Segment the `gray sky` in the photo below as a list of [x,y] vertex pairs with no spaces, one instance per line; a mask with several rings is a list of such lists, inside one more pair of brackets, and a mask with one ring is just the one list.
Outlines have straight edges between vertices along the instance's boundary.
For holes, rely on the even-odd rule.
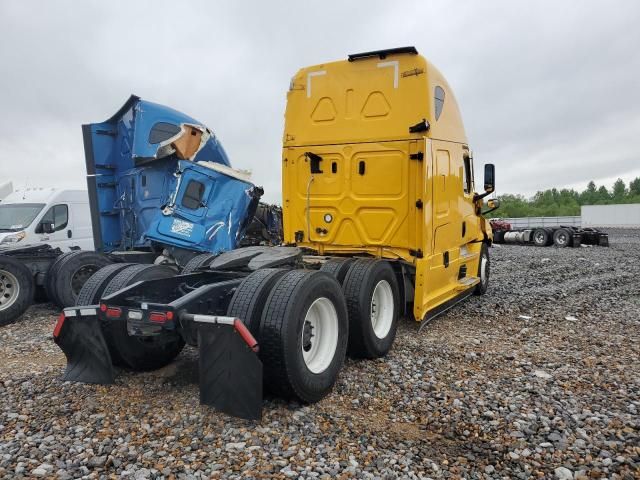
[[0,1],[0,182],[13,179],[14,185],[84,187],[84,160],[80,124],[107,119],[133,93],[184,112],[212,127],[224,145],[235,167],[253,170],[255,182],[265,187],[267,201],[280,200],[280,152],[286,91],[291,77],[300,67],[344,58],[350,53],[413,44],[443,72],[456,93],[477,165],[487,162],[496,163],[498,192],[531,194],[543,188],[571,186],[582,189],[590,179],[610,185],[618,176],[627,180],[640,175],[640,155],[637,144],[640,133],[640,2],[548,1],[526,2],[502,1],[411,2],[349,1],[232,2],[194,1]]

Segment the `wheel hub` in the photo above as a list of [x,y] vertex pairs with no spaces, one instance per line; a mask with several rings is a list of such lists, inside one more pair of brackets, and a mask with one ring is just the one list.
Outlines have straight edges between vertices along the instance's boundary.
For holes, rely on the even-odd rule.
[[332,301],[325,297],[322,297],[315,300],[311,305],[307,311],[302,328],[301,337],[301,347],[303,359],[308,369],[313,373],[318,374],[324,372],[331,364],[334,358],[338,343],[338,314]]
[[310,352],[312,345],[312,339],[314,336],[313,331],[314,327],[310,322],[305,320],[305,323],[303,327],[303,350],[306,352]]
[[90,264],[92,265],[85,265],[80,268],[72,275],[71,284],[72,292],[77,296],[82,288],[86,282],[99,268],[97,265]]
[[19,288],[19,284],[16,277],[8,271],[0,270],[0,310],[6,309],[13,305],[18,297],[20,289]]
[[393,292],[389,283],[385,280],[381,280],[375,287],[372,296],[370,310],[370,317],[372,326],[374,333],[378,338],[382,339],[386,337],[390,330],[393,322],[394,310],[394,303]]

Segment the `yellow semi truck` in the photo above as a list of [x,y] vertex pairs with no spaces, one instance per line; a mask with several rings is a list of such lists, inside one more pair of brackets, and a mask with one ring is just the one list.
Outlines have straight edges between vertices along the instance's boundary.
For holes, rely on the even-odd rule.
[[[167,275],[167,266],[145,267],[149,277],[139,278],[140,266],[130,266],[114,277],[98,273],[89,283],[91,304],[63,310],[53,336],[68,357],[65,379],[97,383],[113,383],[113,363],[135,370],[154,369],[172,361],[186,342],[198,347],[200,356],[200,402],[241,417],[260,418],[263,386],[279,395],[313,403],[331,392],[346,355],[369,358],[384,356],[392,347],[399,319],[403,314],[423,323],[469,295],[485,293],[490,273],[488,248],[492,241],[491,227],[482,215],[483,198],[494,190],[494,167],[486,164],[483,194],[475,192],[473,159],[453,93],[442,75],[412,47],[350,55],[347,60],[302,68],[291,80],[287,97],[282,159],[284,246],[242,248],[205,259],[187,274]],[[489,201],[489,209],[497,208],[497,203]]]
[[[283,145],[283,204],[285,240],[324,255],[370,256],[399,262],[404,275],[404,299],[413,305],[413,318],[423,321],[472,291],[480,293],[486,291],[489,272],[488,248],[492,239],[490,224],[480,213],[482,196],[475,193],[473,161],[458,106],[452,91],[442,74],[412,47],[353,55],[346,60],[303,68],[293,77],[288,94]],[[494,168],[489,164],[485,170],[484,192],[494,191]]]

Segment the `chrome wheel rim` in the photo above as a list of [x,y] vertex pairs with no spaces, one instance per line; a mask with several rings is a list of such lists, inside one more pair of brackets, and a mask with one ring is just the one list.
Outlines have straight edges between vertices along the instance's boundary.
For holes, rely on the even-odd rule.
[[567,235],[563,233],[561,233],[557,235],[557,243],[561,245],[564,245],[567,241]]
[[324,372],[331,364],[334,358],[337,349],[339,332],[337,311],[332,301],[325,297],[322,297],[315,300],[311,305],[306,313],[301,335],[301,346],[303,359],[308,369],[313,373],[318,374]]
[[375,286],[371,300],[370,315],[371,321],[374,333],[378,339],[384,339],[388,334],[392,326],[394,313],[394,301],[392,288],[388,281],[382,280]]
[[481,274],[481,281],[484,286],[487,282],[487,263],[488,265],[487,257],[483,255],[481,259],[481,266],[480,270]]
[[11,273],[5,270],[0,270],[0,311],[10,308],[16,301],[20,292],[20,285],[15,276]]

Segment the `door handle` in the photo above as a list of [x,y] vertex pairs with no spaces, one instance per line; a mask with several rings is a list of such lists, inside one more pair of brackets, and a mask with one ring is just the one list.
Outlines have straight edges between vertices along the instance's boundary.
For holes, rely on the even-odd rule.
[[449,265],[449,252],[447,251],[443,253],[443,262],[446,269]]
[[72,230],[68,229],[70,230],[67,230],[67,236],[68,238],[72,238]]
[[462,224],[462,237],[464,238],[466,234],[466,221],[463,221]]

